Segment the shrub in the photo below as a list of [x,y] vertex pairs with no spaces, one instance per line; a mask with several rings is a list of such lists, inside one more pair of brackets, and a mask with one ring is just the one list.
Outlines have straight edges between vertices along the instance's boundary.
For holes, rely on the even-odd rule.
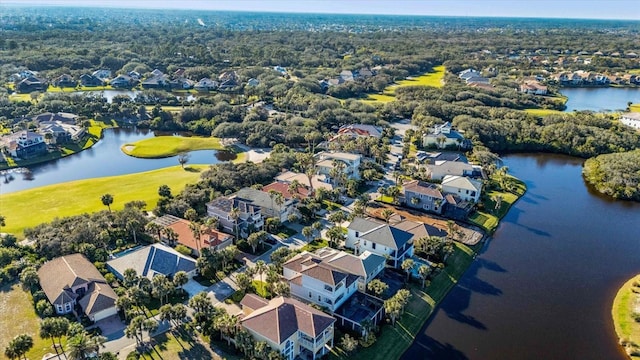
[[175,247],[175,249],[176,251],[186,256],[187,256],[191,255],[192,251],[187,247],[181,244],[180,244]]

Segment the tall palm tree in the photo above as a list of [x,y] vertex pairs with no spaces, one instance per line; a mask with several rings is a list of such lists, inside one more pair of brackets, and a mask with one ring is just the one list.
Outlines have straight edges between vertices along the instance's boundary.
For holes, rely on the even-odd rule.
[[202,226],[197,222],[190,222],[189,225],[190,230],[191,230],[193,235],[196,242],[196,246],[198,254],[200,253],[200,246],[202,231]]
[[153,222],[149,222],[145,227],[145,230],[150,233],[152,233],[157,236],[157,239],[159,243],[161,240],[161,233],[164,227],[160,225],[152,221]]
[[175,245],[175,244],[178,239],[178,234],[171,228],[167,227],[163,229],[162,232],[170,245]]
[[111,212],[110,206],[113,202],[114,200],[113,195],[107,193],[101,196],[101,201],[103,204],[104,205],[108,207],[109,212]]
[[79,360],[87,358],[87,354],[91,349],[91,342],[89,337],[84,330],[68,339],[67,344],[68,349],[66,353],[67,358],[71,360]]
[[234,224],[235,241],[238,241],[239,237],[239,225],[238,221],[240,217],[240,211],[238,207],[232,207],[232,208],[229,214],[230,218],[233,220]]
[[389,223],[391,217],[395,214],[393,210],[386,208],[381,213],[381,215],[384,219],[387,224]]
[[139,226],[140,226],[140,222],[137,220],[135,219],[131,219],[127,221],[126,226],[128,230],[132,231],[132,232],[134,243],[137,243],[137,233],[136,231]]

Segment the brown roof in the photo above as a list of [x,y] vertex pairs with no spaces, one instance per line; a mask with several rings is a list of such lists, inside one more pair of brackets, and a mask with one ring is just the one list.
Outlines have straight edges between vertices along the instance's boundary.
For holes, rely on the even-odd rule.
[[447,236],[442,230],[426,224],[412,221],[409,220],[405,220],[394,225],[395,227],[413,234],[415,239],[422,238],[430,236]]
[[339,271],[324,263],[314,265],[302,270],[301,273],[310,277],[321,281],[327,284],[334,286],[341,281],[347,277],[347,274]]
[[94,314],[106,309],[114,307],[118,297],[111,287],[105,283],[94,282],[89,285],[87,293],[78,302],[84,311],[86,315]]
[[243,319],[241,320],[241,324],[246,328],[272,341],[277,344],[281,344],[299,330],[307,335],[314,338],[318,336],[335,322],[334,318],[299,301],[291,298],[278,297],[269,301],[267,305],[258,309]]
[[246,294],[241,301],[240,304],[243,308],[244,309],[245,307],[254,311],[258,309],[268,305],[269,301],[257,295],[253,294]]
[[153,221],[172,230],[178,235],[177,242],[192,249],[196,249],[206,247],[214,247],[232,238],[232,236],[213,229],[209,229],[203,226],[201,228],[201,232],[200,245],[198,246],[196,238],[194,236],[190,226],[191,222],[171,215],[165,215],[160,218]]
[[427,183],[416,180],[413,180],[403,184],[404,190],[406,191],[408,190],[412,192],[422,194],[436,198],[442,199],[443,195],[435,184]]
[[50,302],[54,304],[63,304],[78,296],[72,292],[70,288],[95,281],[105,283],[107,282],[102,275],[93,264],[88,261],[82,254],[73,254],[56,258],[45,263],[38,271],[38,275],[40,279],[40,284]]

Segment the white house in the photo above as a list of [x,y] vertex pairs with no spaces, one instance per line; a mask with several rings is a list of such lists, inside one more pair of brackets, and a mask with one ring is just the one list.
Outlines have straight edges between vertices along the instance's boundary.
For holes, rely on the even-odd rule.
[[261,208],[263,216],[268,217],[276,217],[283,223],[287,221],[290,214],[295,213],[295,204],[297,200],[291,197],[288,198],[283,196],[279,200],[277,196],[273,196],[269,193],[251,188],[243,188],[233,195],[236,198]]
[[338,270],[332,266],[323,262],[322,259],[307,252],[297,255],[288,261],[283,266],[283,276],[288,280],[292,294],[300,298],[327,308],[330,312],[334,312],[358,289],[357,284],[358,276]]
[[443,178],[441,186],[442,186],[442,192],[446,194],[453,194],[459,196],[463,200],[478,203],[481,195],[482,188],[482,184],[480,181],[460,176],[448,175]]
[[450,121],[443,124],[434,126],[431,132],[428,133],[423,136],[423,147],[435,147],[440,149],[450,147],[466,147],[465,138],[462,134],[455,130],[453,130]]
[[393,267],[398,268],[404,260],[413,256],[414,251],[413,240],[413,234],[390,225],[370,219],[356,217],[350,224],[347,229],[346,248],[355,249],[356,254],[362,253],[366,251],[382,256],[388,259],[388,263]]
[[621,115],[620,118],[620,122],[621,122],[625,125],[632,127],[636,129],[640,129],[640,113],[636,112],[629,112],[631,113],[626,113]]
[[279,297],[269,300],[264,299],[254,294],[247,294],[241,301],[243,316],[241,320],[241,326],[247,330],[256,341],[264,341],[273,349],[277,350],[287,360],[292,360],[296,358],[311,359],[315,360],[328,353],[333,345],[335,318],[297,300],[290,298]]
[[426,165],[427,174],[431,180],[442,180],[447,175],[465,176],[470,177],[477,176],[481,176],[482,171],[480,166],[458,161],[453,161],[442,160],[438,161],[435,161],[435,163]]
[[362,156],[358,154],[347,153],[343,152],[332,152],[324,151],[326,152],[321,152],[315,155],[317,159],[316,168],[318,174],[329,176],[331,171],[334,167],[334,161],[341,162],[345,165],[344,172],[348,178],[360,180],[359,167],[361,163]]
[[327,247],[315,250],[315,255],[319,257],[323,263],[327,264],[341,271],[358,276],[357,282],[359,291],[366,292],[366,285],[378,275],[385,268],[386,259],[379,255],[366,251],[357,256],[338,250]]

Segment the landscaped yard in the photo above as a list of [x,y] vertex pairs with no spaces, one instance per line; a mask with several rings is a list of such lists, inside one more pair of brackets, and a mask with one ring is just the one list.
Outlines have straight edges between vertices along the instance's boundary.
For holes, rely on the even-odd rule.
[[239,357],[225,354],[221,355],[211,349],[210,345],[198,335],[190,336],[185,332],[175,331],[164,333],[154,337],[155,345],[152,351],[141,356],[141,359],[159,359],[168,360],[191,359],[214,360],[224,360],[222,359],[232,360],[241,359]]
[[[412,284],[411,289],[412,296],[404,313],[393,328],[390,324],[382,326],[381,332],[374,344],[368,348],[359,348],[353,355],[347,355],[337,346],[331,354],[331,359],[371,360],[399,359],[414,340],[416,336],[437,305],[445,296],[463,274],[473,260],[473,250],[463,244],[456,242],[454,252],[447,260],[445,269],[436,276],[428,287],[424,290],[418,286]],[[340,339],[336,339],[335,344],[339,344]]]
[[[618,292],[614,300],[612,310],[612,315],[616,332],[619,338],[626,343],[640,345],[640,322],[634,320],[640,313],[637,309],[640,304],[640,287],[636,285],[640,284],[640,274],[625,283]],[[632,358],[640,358],[640,350],[636,350],[637,352],[628,351]],[[634,349],[630,345],[629,350]]]
[[324,239],[317,239],[305,245],[301,248],[301,251],[305,251],[314,252],[315,250],[329,246],[328,241]]
[[[524,195],[527,186],[521,181],[511,176],[515,185],[515,193],[500,191],[493,189],[485,192],[482,196],[481,200],[484,204],[484,209],[475,211],[469,218],[470,222],[480,227],[488,233],[492,233],[497,227],[501,218],[505,216],[510,208],[520,196]],[[493,199],[494,196],[499,196],[503,199],[500,207],[496,210],[496,205]]]
[[[25,333],[33,337],[34,347],[25,355],[30,359],[41,359],[45,354],[54,352],[50,339],[42,339],[38,336],[40,319],[36,313],[32,304],[31,295],[23,290],[19,284],[7,285],[0,288],[0,350],[3,351],[13,337]],[[63,347],[66,341],[63,338]]]
[[122,209],[125,203],[135,200],[146,201],[148,209],[154,208],[159,198],[158,191],[159,186],[165,184],[169,186],[175,194],[179,192],[188,184],[196,182],[199,178],[200,172],[209,166],[203,165],[191,165],[183,169],[179,166],[175,166],[151,171],[117,176],[81,180],[59,184],[50,185],[2,195],[2,213],[6,218],[6,226],[2,231],[22,236],[23,228],[36,226],[41,223],[51,221],[55,217],[63,217],[106,210],[100,199],[102,195],[109,193],[115,198],[111,209]]

